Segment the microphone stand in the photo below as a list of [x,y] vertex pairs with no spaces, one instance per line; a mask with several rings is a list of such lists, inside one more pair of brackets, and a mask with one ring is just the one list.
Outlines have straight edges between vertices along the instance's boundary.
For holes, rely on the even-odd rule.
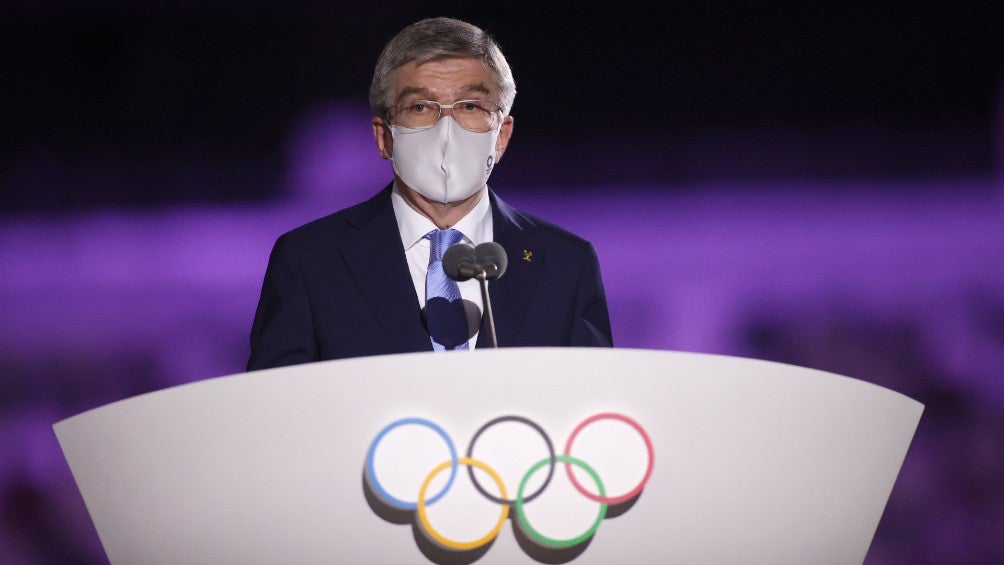
[[451,246],[443,255],[442,263],[444,271],[449,278],[459,282],[475,278],[479,281],[490,347],[495,349],[499,347],[495,328],[495,324],[488,286],[488,280],[500,278],[507,268],[507,256],[505,250],[498,244],[494,242],[486,242],[474,247],[465,243],[458,243]]
[[489,294],[487,274],[484,269],[478,269],[476,277],[480,284],[483,303],[484,305],[490,346],[497,349],[498,346],[493,313]]

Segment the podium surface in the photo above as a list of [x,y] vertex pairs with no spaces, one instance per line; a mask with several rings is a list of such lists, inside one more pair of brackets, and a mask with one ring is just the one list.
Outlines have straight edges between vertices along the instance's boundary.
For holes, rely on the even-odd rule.
[[924,407],[899,393],[839,375],[789,365],[724,356],[636,350],[534,348],[410,354],[331,361],[210,379],[120,401],[58,422],[54,428],[111,563],[398,563],[409,562],[858,563],[862,563]]

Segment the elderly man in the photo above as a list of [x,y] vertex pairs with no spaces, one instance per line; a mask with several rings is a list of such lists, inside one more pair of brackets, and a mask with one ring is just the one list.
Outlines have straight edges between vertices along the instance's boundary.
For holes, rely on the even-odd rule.
[[481,29],[459,20],[437,18],[420,21],[404,29],[386,45],[377,63],[370,90],[373,133],[380,156],[393,162],[394,181],[371,199],[288,232],[277,240],[270,258],[251,335],[250,370],[340,358],[396,353],[475,348],[489,345],[482,325],[480,289],[476,281],[453,282],[443,275],[442,252],[452,244],[495,241],[509,253],[509,270],[490,285],[499,346],[611,346],[612,336],[596,255],[590,243],[553,225],[515,210],[487,188],[487,178],[508,147],[515,123],[510,113],[516,91],[511,69],[494,40]]

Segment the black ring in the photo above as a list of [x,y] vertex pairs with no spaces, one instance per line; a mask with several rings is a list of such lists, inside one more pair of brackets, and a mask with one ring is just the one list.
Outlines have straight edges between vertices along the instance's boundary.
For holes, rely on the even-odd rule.
[[[523,423],[533,428],[542,436],[548,449],[550,462],[546,478],[538,490],[528,496],[524,497],[524,502],[530,502],[542,493],[553,477],[555,466],[555,453],[551,439],[540,425],[524,417],[511,415],[498,417],[488,422],[478,429],[471,440],[466,455],[468,457],[473,457],[473,450],[478,437],[490,427],[498,423],[509,421]],[[473,466],[468,466],[468,472],[471,480],[476,489],[484,496],[490,500],[499,504],[513,505],[516,499],[501,499],[489,493],[479,484],[474,472]]]

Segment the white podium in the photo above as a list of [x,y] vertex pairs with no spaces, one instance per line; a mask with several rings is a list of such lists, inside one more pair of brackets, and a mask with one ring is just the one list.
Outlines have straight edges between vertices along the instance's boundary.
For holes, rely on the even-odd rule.
[[409,354],[326,362],[211,379],[117,402],[56,423],[54,428],[111,563],[470,563],[862,563],[924,407],[896,392],[842,376],[799,367],[740,358],[656,351],[593,349],[505,349],[468,352]]

